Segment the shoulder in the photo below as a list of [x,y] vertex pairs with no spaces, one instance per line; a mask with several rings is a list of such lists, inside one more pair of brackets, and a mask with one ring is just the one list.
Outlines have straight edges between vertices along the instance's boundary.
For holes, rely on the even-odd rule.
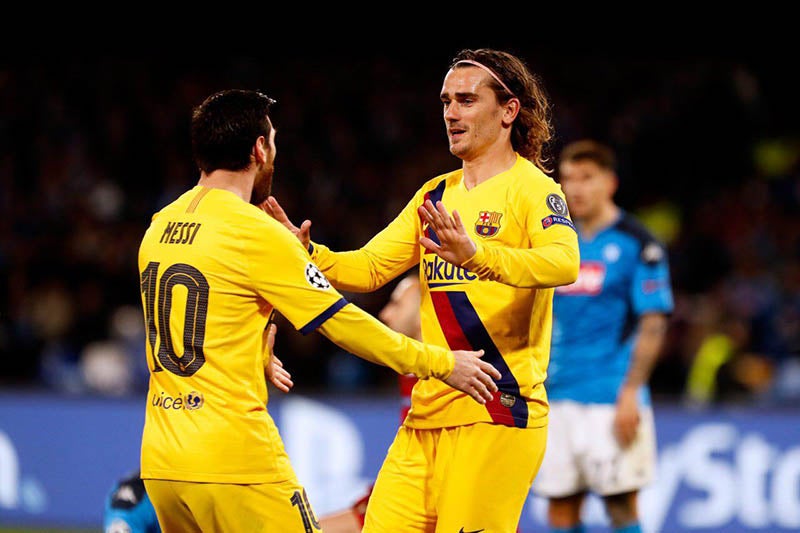
[[552,177],[548,175],[530,161],[520,156],[513,170],[512,177],[516,185],[514,189],[524,194],[534,193],[534,195],[543,196],[554,193],[563,196],[563,193],[560,184]]
[[109,504],[111,508],[118,509],[132,509],[145,499],[146,494],[144,484],[140,477],[138,471],[119,480],[111,491]]
[[519,161],[515,166],[513,176],[513,184],[510,188],[513,197],[524,205],[544,206],[546,211],[562,217],[570,216],[565,196],[560,185],[552,178],[527,159],[519,157]]
[[655,264],[663,261],[666,257],[666,248],[641,221],[629,213],[623,211],[620,219],[614,229],[630,238],[638,245],[640,259],[647,264]]

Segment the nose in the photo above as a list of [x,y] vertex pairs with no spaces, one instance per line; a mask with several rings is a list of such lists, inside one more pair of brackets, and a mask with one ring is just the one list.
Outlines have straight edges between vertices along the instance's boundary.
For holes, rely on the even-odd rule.
[[458,107],[455,102],[451,102],[447,107],[446,105],[444,112],[444,116],[445,120],[450,121],[454,121],[458,119]]

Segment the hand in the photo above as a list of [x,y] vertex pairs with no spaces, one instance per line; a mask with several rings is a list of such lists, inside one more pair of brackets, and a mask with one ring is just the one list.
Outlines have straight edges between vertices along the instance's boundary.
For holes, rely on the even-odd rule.
[[622,448],[628,447],[635,439],[640,419],[638,403],[637,391],[635,387],[627,386],[623,386],[617,398],[616,411],[614,421],[614,434]]
[[283,364],[274,353],[275,334],[278,327],[274,324],[268,325],[268,338],[267,342],[269,351],[269,361],[265,369],[265,373],[268,380],[276,387],[287,394],[293,386],[290,373],[283,368]]
[[298,229],[289,219],[285,212],[278,202],[273,196],[269,196],[259,207],[276,220],[281,223],[297,237],[307,250],[310,243],[310,233],[311,221],[306,218]]
[[469,237],[458,212],[454,210],[451,216],[441,201],[437,202],[435,207],[430,200],[426,200],[424,204],[418,208],[418,212],[422,218],[437,235],[441,244],[437,244],[427,236],[420,239],[420,244],[446,261],[455,265],[460,266],[475,255],[477,248],[475,244]]
[[484,354],[484,350],[474,351],[457,350],[453,352],[455,357],[455,366],[449,377],[443,380],[446,384],[467,394],[480,404],[484,404],[493,399],[493,393],[498,392],[498,387],[493,379],[501,379],[501,373],[489,363],[480,359]]

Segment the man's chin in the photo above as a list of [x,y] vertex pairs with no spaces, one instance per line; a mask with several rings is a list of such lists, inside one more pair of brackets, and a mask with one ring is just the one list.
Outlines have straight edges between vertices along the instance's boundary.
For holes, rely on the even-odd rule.
[[450,142],[449,149],[451,153],[451,154],[457,157],[461,157],[465,152],[465,150],[457,143]]

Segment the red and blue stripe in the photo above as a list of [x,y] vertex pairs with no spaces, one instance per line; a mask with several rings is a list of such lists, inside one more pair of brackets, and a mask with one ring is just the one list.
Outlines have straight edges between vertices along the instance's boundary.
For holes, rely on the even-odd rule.
[[[483,359],[493,365],[501,374],[501,378],[496,381],[499,390],[491,401],[484,404],[494,423],[523,428],[527,426],[529,416],[527,403],[520,393],[519,385],[499,350],[493,341],[466,294],[461,291],[432,291],[430,293],[436,314],[447,343],[451,350],[474,350],[483,349],[485,353]],[[513,404],[508,408],[500,402],[501,392],[514,398]]]

